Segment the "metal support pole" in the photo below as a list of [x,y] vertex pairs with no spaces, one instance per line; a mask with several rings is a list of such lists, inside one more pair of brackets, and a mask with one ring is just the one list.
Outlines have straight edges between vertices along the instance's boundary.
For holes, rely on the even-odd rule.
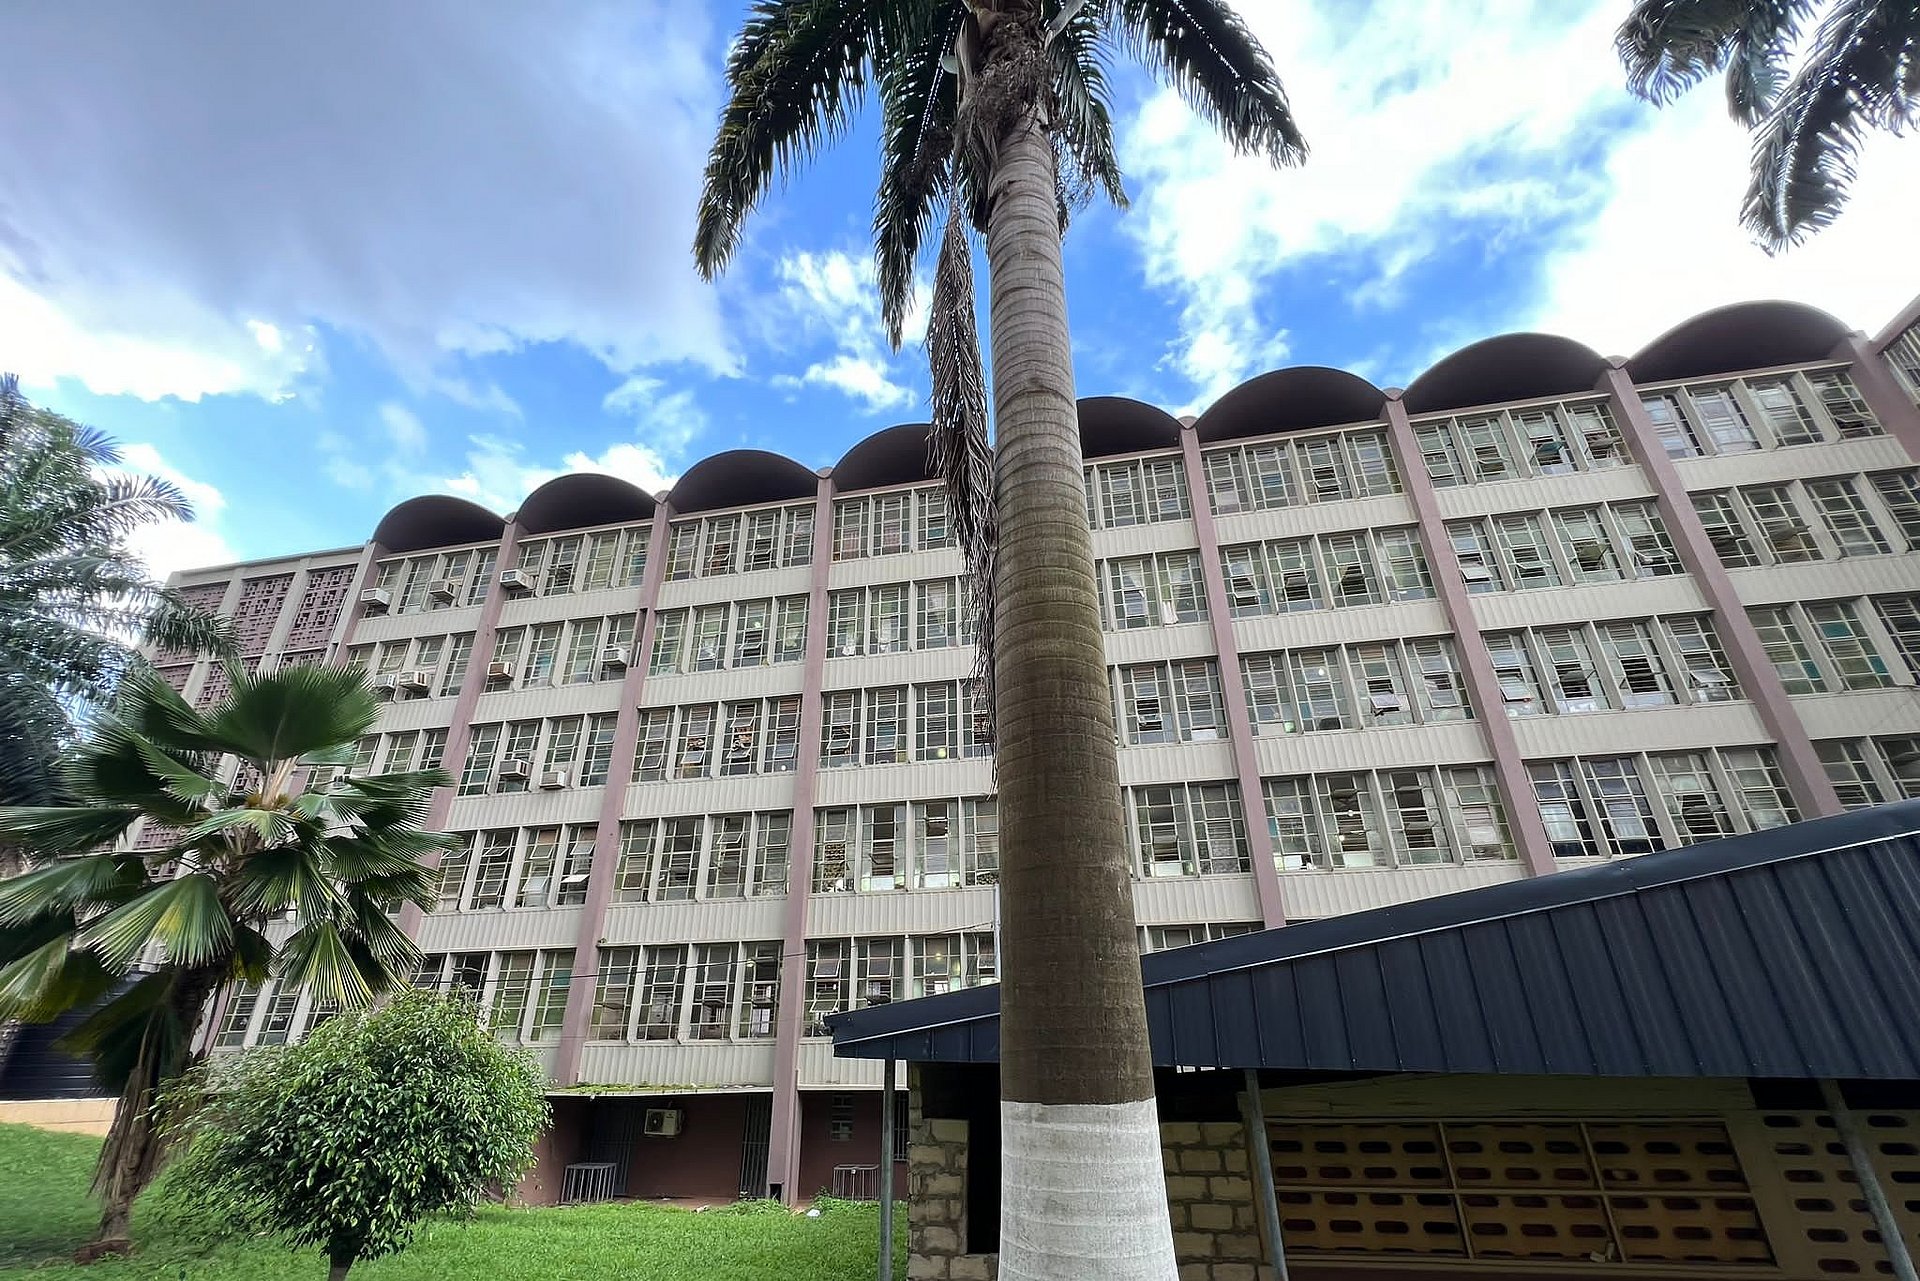
[[1249,1068],[1244,1071],[1247,1093],[1246,1123],[1250,1141],[1249,1159],[1254,1169],[1261,1210],[1266,1229],[1275,1281],[1290,1281],[1282,1235],[1275,1183],[1257,1069]]
[[1826,1106],[1847,1149],[1851,1164],[1880,1236],[1894,1275],[1900,1281],[1920,1281],[1904,1236],[1876,1172],[1869,1147],[1846,1106],[1838,1084],[1831,1080],[1822,1080],[1821,1087]]
[[878,1174],[878,1193],[880,1212],[880,1243],[877,1275],[880,1281],[891,1281],[893,1268],[893,1189],[895,1093],[895,1060],[889,1058],[884,1061],[882,1104],[880,1168]]

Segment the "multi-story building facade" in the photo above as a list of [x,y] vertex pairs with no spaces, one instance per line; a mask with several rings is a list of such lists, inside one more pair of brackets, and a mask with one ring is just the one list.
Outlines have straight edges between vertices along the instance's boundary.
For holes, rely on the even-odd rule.
[[[1543,334],[1496,337],[1453,354],[1399,392],[1329,368],[1286,368],[1252,380],[1187,422],[1128,399],[1083,400],[1081,423],[1142,945],[1151,949],[1533,876],[1920,793],[1920,304],[1872,339],[1806,307],[1765,302],[1703,314],[1624,361]],[[876,1065],[831,1057],[825,1013],[995,981],[998,844],[989,724],[974,705],[965,588],[941,489],[925,475],[923,426],[882,430],[819,473],[775,454],[736,450],[698,462],[663,496],[596,474],[554,479],[505,518],[449,496],[402,502],[360,547],[184,574],[177,585],[234,616],[248,663],[347,662],[373,673],[390,702],[354,769],[445,766],[456,781],[434,797],[430,821],[466,840],[441,866],[437,902],[401,917],[426,954],[420,982],[476,993],[501,1037],[534,1047],[554,1079],[557,1117],[545,1160],[617,1162],[621,1187],[639,1195],[812,1194],[867,1154],[879,1116]],[[207,1033],[216,1049],[287,1040],[324,1012],[272,988],[225,994]],[[207,662],[165,653],[156,659],[190,700],[213,700],[226,678]]]

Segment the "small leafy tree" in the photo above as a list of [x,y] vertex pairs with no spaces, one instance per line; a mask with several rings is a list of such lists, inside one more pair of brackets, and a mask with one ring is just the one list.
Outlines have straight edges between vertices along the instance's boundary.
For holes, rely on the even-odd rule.
[[208,1063],[176,1106],[184,1119],[175,1124],[184,1148],[171,1173],[171,1195],[211,1215],[280,1233],[293,1248],[316,1247],[328,1256],[330,1281],[341,1281],[354,1263],[398,1252],[411,1243],[420,1220],[435,1213],[470,1211],[491,1187],[510,1187],[531,1163],[534,1141],[548,1122],[544,1073],[531,1054],[502,1046],[481,1028],[472,1003],[408,992],[376,1012],[347,1014],[328,1021],[297,1046],[249,1053]]

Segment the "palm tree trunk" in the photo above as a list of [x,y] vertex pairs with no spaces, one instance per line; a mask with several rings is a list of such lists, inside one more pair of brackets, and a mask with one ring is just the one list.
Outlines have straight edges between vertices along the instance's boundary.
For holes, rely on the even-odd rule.
[[191,1046],[208,1000],[217,985],[219,970],[185,970],[167,1000],[178,1040],[161,1033],[151,1033],[123,1088],[96,1169],[93,1190],[102,1202],[102,1215],[95,1239],[79,1252],[80,1261],[128,1251],[132,1205],[158,1173],[165,1154],[164,1141],[155,1113],[157,1088],[176,1078],[189,1065]]
[[[1002,851],[1001,1111],[1003,1176],[999,1275],[1003,1280],[1173,1281],[1176,1269],[1164,1183],[1098,598],[1087,519],[1061,256],[1055,156],[1036,109],[1029,104],[1001,129],[992,183],[987,242],[997,455],[997,743]],[[1036,39],[1038,20],[1021,15],[988,35],[988,44],[1017,45]]]
[[330,1260],[330,1264],[328,1281],[345,1281],[352,1265],[353,1259],[349,1258],[343,1261],[337,1260]]

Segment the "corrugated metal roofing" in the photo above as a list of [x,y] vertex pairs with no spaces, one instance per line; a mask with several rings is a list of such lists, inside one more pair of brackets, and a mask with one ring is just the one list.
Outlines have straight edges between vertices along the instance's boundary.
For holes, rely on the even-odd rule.
[[[1920,802],[1914,800],[1679,850],[1149,955],[1142,962],[1154,1061],[1161,1066],[1396,1072],[1920,1079]],[[998,988],[987,987],[831,1016],[836,1055],[921,1061],[993,1062],[999,1050]]]

